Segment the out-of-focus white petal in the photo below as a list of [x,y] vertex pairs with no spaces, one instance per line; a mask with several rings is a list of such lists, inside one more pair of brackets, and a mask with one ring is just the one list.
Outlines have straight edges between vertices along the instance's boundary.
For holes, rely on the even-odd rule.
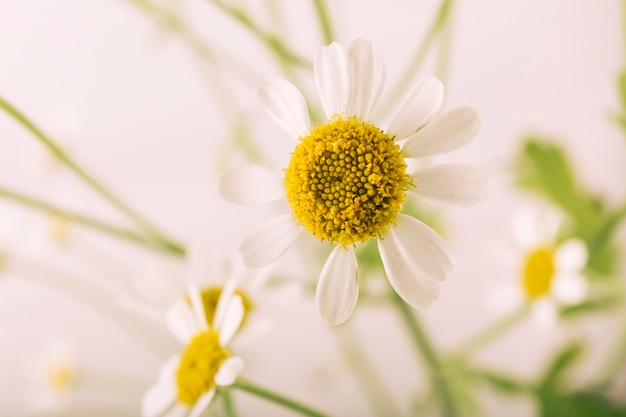
[[225,170],[217,179],[217,189],[219,194],[225,201],[235,204],[265,204],[270,203],[280,198],[285,195],[285,190],[282,175],[280,171],[267,167],[259,165],[245,165]]
[[172,306],[168,308],[165,318],[166,319],[166,323],[170,331],[180,342],[185,344],[189,342],[194,335],[198,330],[196,326],[193,313],[189,304],[183,300],[177,300]]
[[432,120],[436,116],[440,109],[443,101],[443,84],[436,77],[427,77],[418,82],[409,93],[396,113],[388,127],[387,133],[395,137],[395,140],[401,140],[410,136]]
[[216,392],[215,388],[211,388],[210,390],[200,396],[194,405],[191,409],[187,417],[199,417],[207,408],[210,404],[214,397]]
[[531,314],[540,329],[544,331],[548,331],[553,330],[558,321],[558,311],[555,303],[547,297],[542,297],[534,302],[531,310]]
[[486,294],[485,301],[486,307],[492,312],[498,314],[509,314],[520,308],[525,301],[523,293],[517,285],[512,285],[512,282],[508,282],[506,286],[506,284],[490,288]]
[[380,254],[387,277],[391,285],[401,298],[411,306],[425,308],[438,298],[439,292],[439,287],[438,282],[427,277],[406,255],[401,248],[395,236],[390,229],[382,238],[378,239],[378,245]]
[[345,49],[339,43],[332,43],[331,45],[320,48],[314,64],[314,77],[322,105],[326,114],[329,119],[334,115],[346,112],[350,93],[350,81],[347,55]]
[[329,324],[337,325],[346,321],[353,311],[357,302],[358,294],[358,273],[357,260],[353,250],[336,246],[331,253],[324,266],[317,284],[316,295],[315,300],[321,315]]
[[257,94],[264,109],[288,134],[295,138],[308,135],[310,128],[310,121],[306,102],[300,91],[292,84],[280,78],[267,78],[262,86],[258,87]]
[[175,403],[177,394],[173,379],[163,379],[158,381],[146,391],[142,398],[141,409],[142,417],[160,417],[171,405]]
[[245,312],[242,299],[240,296],[235,294],[230,299],[220,328],[218,329],[219,333],[219,338],[220,344],[224,346],[230,342],[240,326]]
[[381,53],[378,47],[372,43],[363,39],[357,39],[351,43],[348,49],[349,70],[350,82],[350,96],[348,106],[346,112],[348,116],[356,116],[363,120],[367,120],[379,97],[384,83],[384,67]]
[[254,268],[268,265],[278,259],[290,246],[295,241],[304,228],[296,222],[291,214],[277,217],[261,225],[245,238],[239,249],[245,265]]
[[552,284],[551,293],[555,300],[561,304],[566,305],[571,305],[584,301],[588,291],[588,282],[583,276],[577,275],[557,275],[557,276]]
[[572,273],[581,271],[587,265],[588,253],[585,243],[579,239],[571,239],[558,246],[554,254],[555,265],[558,273],[561,271]]
[[234,275],[225,282],[223,286],[216,306],[215,313],[212,325],[213,328],[220,329],[230,306],[231,300],[233,295],[236,290],[239,281],[236,275]]
[[411,158],[420,158],[448,153],[460,148],[470,142],[477,134],[480,128],[480,119],[476,111],[470,107],[460,107],[449,111],[431,121],[425,127],[409,137],[402,147],[402,151],[405,156]]
[[193,283],[189,282],[188,285],[188,294],[191,304],[194,319],[198,330],[203,331],[208,330],[208,325],[204,308],[204,305],[200,293],[198,289]]
[[403,214],[398,214],[396,221],[396,226],[390,230],[404,254],[427,276],[432,279],[439,280],[444,280],[453,267],[454,263],[448,246],[438,233],[422,222],[410,216]]
[[178,403],[176,403],[167,413],[162,416],[165,417],[186,417],[189,410],[189,408],[182,404]]
[[215,384],[219,386],[227,386],[232,385],[243,370],[245,365],[243,359],[239,357],[234,356],[225,360],[221,365],[215,377]]
[[424,168],[412,174],[415,188],[410,190],[421,197],[455,206],[465,207],[477,204],[485,200],[488,180],[488,175],[483,171],[471,165],[457,164],[443,164]]

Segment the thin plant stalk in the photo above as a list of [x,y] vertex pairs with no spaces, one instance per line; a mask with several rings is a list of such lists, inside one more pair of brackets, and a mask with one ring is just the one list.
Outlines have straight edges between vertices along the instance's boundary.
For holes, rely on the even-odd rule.
[[315,417],[330,417],[330,416],[290,398],[257,385],[251,382],[240,378],[232,386],[232,387],[249,393],[281,406],[292,410],[304,416]]
[[160,242],[131,230],[116,226],[110,224],[95,218],[65,209],[6,188],[0,186],[0,197],[42,212],[53,215],[57,215],[66,220],[105,234],[118,239],[121,239],[148,249],[166,253],[175,256],[182,256],[182,252],[175,250],[169,245],[165,245]]
[[335,38],[334,33],[330,20],[326,4],[324,0],[313,0],[314,7],[317,15],[320,28],[323,37],[324,43],[328,45],[333,42]]
[[395,292],[392,297],[395,305],[403,320],[425,364],[429,370],[434,392],[438,393],[441,406],[442,416],[447,417],[453,417],[458,415],[450,387],[447,382],[444,374],[441,361],[437,354],[426,333],[410,306],[403,301]]
[[27,117],[8,102],[0,97],[0,108],[13,118],[34,135],[58,160],[64,164],[82,180],[121,212],[134,222],[162,245],[166,246],[173,252],[177,252],[184,256],[185,250],[183,247],[166,236],[147,220],[132,209],[97,180],[89,174],[72,159],[52,140],[31,122]]

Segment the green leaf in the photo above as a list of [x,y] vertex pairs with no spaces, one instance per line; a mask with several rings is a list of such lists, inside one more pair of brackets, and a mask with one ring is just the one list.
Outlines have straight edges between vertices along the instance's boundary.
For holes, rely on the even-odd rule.
[[626,407],[613,402],[598,392],[590,392],[560,393],[548,390],[539,393],[539,398],[542,417],[626,417]]
[[561,383],[565,373],[571,369],[571,368],[580,357],[584,350],[584,347],[582,343],[578,341],[574,341],[563,348],[557,353],[548,366],[540,384],[541,389],[548,389],[556,386]]
[[622,297],[616,295],[614,296],[606,296],[602,298],[588,300],[581,303],[562,307],[559,313],[561,318],[565,319],[576,318],[583,314],[602,312],[616,308],[621,305]]

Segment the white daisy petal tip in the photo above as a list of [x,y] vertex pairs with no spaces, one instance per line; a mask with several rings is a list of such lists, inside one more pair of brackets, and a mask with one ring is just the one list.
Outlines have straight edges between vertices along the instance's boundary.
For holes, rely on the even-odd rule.
[[316,57],[314,64],[314,76],[318,92],[325,114],[329,119],[338,114],[345,114],[350,97],[350,81],[348,57],[345,48],[337,42],[334,42],[329,45],[320,48]]
[[285,195],[285,191],[282,177],[280,172],[271,168],[259,165],[243,165],[245,166],[235,167],[222,172],[217,179],[217,190],[219,195],[227,202],[234,204],[267,204],[277,200]]
[[355,252],[350,249],[345,249],[338,245],[332,252],[326,262],[320,275],[316,290],[315,300],[322,318],[329,324],[334,325],[338,325],[346,321],[351,315],[355,308],[357,302],[359,289],[358,280],[358,267]]
[[296,223],[291,214],[277,217],[261,225],[245,238],[239,248],[239,252],[242,258],[244,265],[251,268],[257,268],[269,265],[275,261],[284,253],[285,253],[302,232],[303,227]]
[[486,201],[489,176],[485,171],[477,167],[463,164],[443,164],[424,168],[412,174],[413,180],[415,187],[411,191],[424,198],[453,206],[462,207],[466,207],[478,204]]
[[410,136],[403,145],[402,150],[403,154],[409,158],[420,158],[450,153],[470,143],[477,135],[481,126],[481,120],[476,110],[470,107],[460,107],[451,110],[437,117],[429,123],[422,129]]
[[438,114],[443,102],[444,90],[443,83],[435,77],[430,76],[424,78],[417,83],[409,92],[394,116],[388,127],[389,133],[394,136],[397,141],[407,138],[424,127]]
[[232,385],[239,376],[244,370],[245,364],[242,358],[234,356],[225,360],[221,365],[215,377],[215,384],[219,386],[227,386]]
[[263,84],[257,88],[257,94],[262,106],[269,115],[291,136],[295,139],[299,137],[308,135],[310,128],[310,121],[306,102],[300,91],[294,85],[283,79],[275,77],[273,78],[266,78]]

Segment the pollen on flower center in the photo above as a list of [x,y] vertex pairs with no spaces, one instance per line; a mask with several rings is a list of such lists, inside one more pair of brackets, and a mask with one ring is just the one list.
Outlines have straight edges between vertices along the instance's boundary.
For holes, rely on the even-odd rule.
[[375,126],[352,118],[345,119],[338,117],[325,124],[319,125],[307,136],[301,138],[293,153],[285,174],[286,195],[295,218],[310,232],[321,240],[348,245],[381,235],[395,220],[406,198],[406,187],[411,184],[411,178],[406,172],[406,165],[398,146],[391,137]]
[[546,248],[540,248],[531,252],[527,257],[523,272],[523,287],[528,297],[535,298],[546,294],[549,292],[553,278],[555,274],[555,268],[553,258],[553,250]]
[[229,351],[220,345],[218,332],[213,331],[208,331],[195,335],[187,347],[182,356],[176,374],[177,396],[178,400],[183,403],[190,406],[194,405],[200,396],[212,388],[215,384],[214,379],[221,365],[230,355]]

